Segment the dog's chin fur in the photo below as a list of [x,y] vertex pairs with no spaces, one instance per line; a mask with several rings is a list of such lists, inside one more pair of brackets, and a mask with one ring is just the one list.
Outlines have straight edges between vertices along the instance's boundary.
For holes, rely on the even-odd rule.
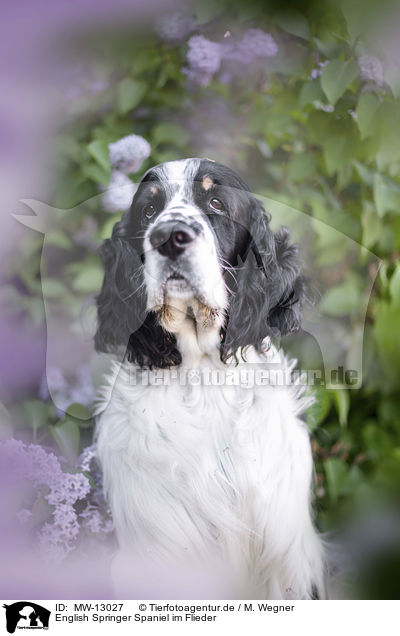
[[[156,286],[157,280],[147,280],[144,321],[132,335],[132,312],[138,314],[122,281],[132,279],[134,256],[128,243],[122,247],[117,236],[130,220],[126,219],[113,234],[115,245],[105,244],[105,281],[99,299],[99,329],[95,344],[104,351],[130,333],[128,361],[115,365],[103,387],[98,409],[96,436],[98,457],[103,471],[105,495],[110,505],[120,549],[114,564],[116,593],[120,598],[142,596],[139,579],[147,572],[150,596],[172,597],[170,591],[159,582],[174,583],[172,596],[197,598],[227,598],[310,599],[324,596],[324,559],[321,541],[313,525],[311,505],[312,459],[307,427],[301,417],[310,402],[300,385],[281,384],[273,378],[288,377],[294,365],[271,342],[273,327],[285,334],[298,328],[302,283],[293,249],[288,244],[285,232],[273,237],[261,216],[262,235],[269,248],[256,241],[254,255],[241,265],[244,280],[238,282],[234,295],[223,285],[220,271],[211,273],[218,292],[209,296],[187,280]],[[270,378],[268,383],[247,382],[243,373],[251,370]],[[118,267],[129,263],[129,277],[123,278]],[[111,330],[113,315],[123,334]],[[145,261],[144,281],[152,262],[150,258]],[[128,301],[122,305],[119,301],[123,288]],[[143,272],[143,262],[138,260],[138,272]],[[193,577],[203,582],[191,587]]]

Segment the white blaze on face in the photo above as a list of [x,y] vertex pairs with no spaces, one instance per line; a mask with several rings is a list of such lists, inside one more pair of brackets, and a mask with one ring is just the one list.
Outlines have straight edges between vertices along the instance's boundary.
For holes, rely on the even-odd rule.
[[[195,204],[193,198],[193,183],[200,164],[200,160],[184,160],[167,163],[156,169],[161,181],[161,186],[166,192],[166,204],[164,209],[146,231],[144,240],[145,266],[144,270],[147,293],[147,308],[150,310],[166,304],[177,305],[181,308],[191,306],[193,299],[214,310],[223,311],[227,302],[227,295],[217,254],[217,246],[215,237],[201,210]],[[150,233],[158,223],[172,221],[179,218],[196,223],[199,229],[197,236],[174,261],[151,247]],[[174,278],[170,279],[172,274],[182,276],[183,280]]]

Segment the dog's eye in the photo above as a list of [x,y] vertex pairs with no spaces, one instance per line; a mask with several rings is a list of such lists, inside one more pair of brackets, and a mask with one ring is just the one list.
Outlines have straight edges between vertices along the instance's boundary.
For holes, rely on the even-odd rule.
[[215,210],[220,211],[224,211],[225,209],[224,205],[223,204],[220,200],[216,198],[212,198],[209,203],[209,206]]
[[149,204],[146,204],[143,209],[143,213],[148,219],[152,218],[155,212],[155,208],[153,205]]

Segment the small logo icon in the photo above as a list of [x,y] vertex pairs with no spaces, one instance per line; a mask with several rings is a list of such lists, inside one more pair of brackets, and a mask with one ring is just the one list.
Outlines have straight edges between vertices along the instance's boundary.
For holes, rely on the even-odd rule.
[[3,606],[6,611],[6,623],[7,631],[12,634],[14,633],[16,629],[48,629],[49,619],[51,612],[45,608],[37,604],[30,601],[20,601],[9,605],[5,604]]

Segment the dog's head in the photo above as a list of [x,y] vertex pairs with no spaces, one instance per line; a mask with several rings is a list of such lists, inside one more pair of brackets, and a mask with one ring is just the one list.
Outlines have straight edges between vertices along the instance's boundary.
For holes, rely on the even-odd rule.
[[98,298],[98,329],[94,340],[98,351],[112,351],[121,347],[128,348],[128,358],[142,366],[166,367],[181,363],[182,350],[190,340],[204,352],[219,346],[222,360],[246,345],[260,346],[266,336],[291,333],[299,328],[304,282],[300,274],[296,246],[290,245],[286,229],[274,234],[269,227],[269,220],[260,202],[253,197],[245,183],[231,169],[206,159],[187,159],[158,165],[147,172],[140,183],[130,209],[114,227],[111,238],[104,241],[101,250],[105,271],[103,286]]

